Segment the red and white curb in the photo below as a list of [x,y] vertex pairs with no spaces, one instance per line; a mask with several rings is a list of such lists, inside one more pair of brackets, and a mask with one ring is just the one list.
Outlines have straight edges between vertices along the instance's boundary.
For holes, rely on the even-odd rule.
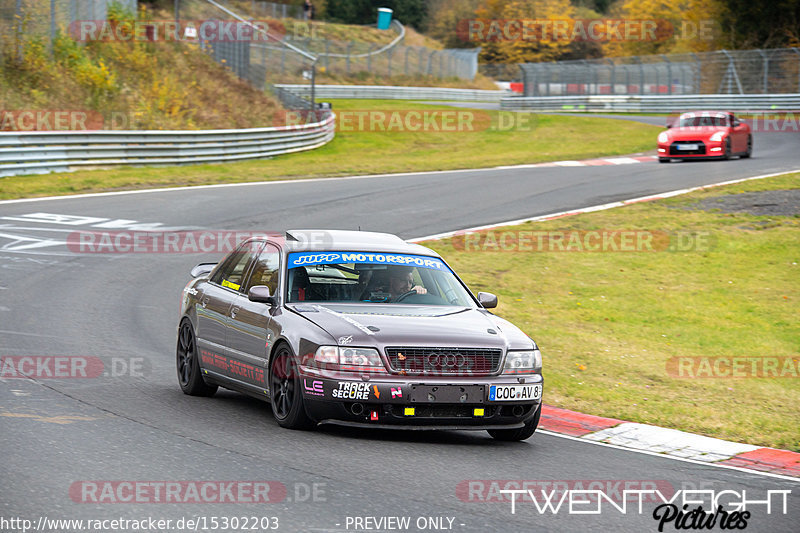
[[733,442],[661,427],[584,414],[543,404],[539,428],[556,433],[587,440],[615,445],[620,447],[651,452],[695,461],[719,464],[789,476],[800,477],[800,453]]
[[583,160],[569,160],[531,164],[504,166],[494,167],[498,169],[544,168],[553,167],[573,167],[594,166],[623,165],[652,162],[657,160],[657,156],[632,156],[628,157],[599,158]]

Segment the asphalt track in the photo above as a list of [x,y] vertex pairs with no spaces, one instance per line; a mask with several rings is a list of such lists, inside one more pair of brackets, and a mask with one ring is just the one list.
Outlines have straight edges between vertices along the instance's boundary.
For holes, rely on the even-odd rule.
[[[61,243],[68,232],[119,219],[172,227],[277,232],[294,226],[389,231],[409,238],[643,196],[673,190],[800,168],[799,134],[761,133],[755,135],[755,158],[741,161],[564,168],[518,168],[204,188],[0,204],[0,356],[96,356],[119,373],[90,379],[0,379],[0,519],[25,518],[36,524],[40,517],[85,519],[205,517],[210,528],[210,517],[279,517],[279,531],[359,531],[347,517],[411,517],[409,531],[437,530],[416,521],[420,517],[444,517],[440,531],[657,531],[652,502],[644,505],[641,515],[632,501],[624,514],[606,502],[600,514],[538,513],[531,502],[519,502],[513,514],[509,501],[477,502],[456,490],[470,480],[579,480],[634,481],[652,481],[675,490],[747,490],[748,499],[764,500],[769,490],[791,490],[785,509],[777,501],[768,515],[764,505],[753,505],[746,531],[796,531],[800,516],[800,482],[745,471],[680,461],[540,433],[524,443],[499,443],[482,432],[398,432],[324,428],[308,433],[279,429],[266,404],[223,390],[210,400],[183,396],[175,380],[174,355],[179,297],[191,267],[202,260],[217,260],[220,254],[73,254]],[[272,503],[84,503],[75,483],[90,481],[278,481],[287,488],[287,497]],[[37,212],[95,218],[49,221]],[[0,531],[20,531],[11,526],[0,521]]]

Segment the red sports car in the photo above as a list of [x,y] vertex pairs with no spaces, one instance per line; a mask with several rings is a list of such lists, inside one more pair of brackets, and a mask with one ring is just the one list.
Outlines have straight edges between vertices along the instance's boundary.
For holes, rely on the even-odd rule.
[[741,121],[730,112],[706,111],[695,111],[681,114],[675,124],[668,122],[666,131],[661,132],[658,137],[658,152],[659,162],[664,163],[674,159],[698,159],[712,158],[727,159],[737,155],[742,158],[748,158],[752,155],[753,144],[750,126]]

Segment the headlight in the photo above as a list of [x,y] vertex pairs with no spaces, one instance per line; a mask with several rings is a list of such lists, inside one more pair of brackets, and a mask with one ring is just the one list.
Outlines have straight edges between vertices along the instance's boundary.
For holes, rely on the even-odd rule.
[[506,356],[504,367],[503,374],[522,374],[537,373],[541,372],[542,366],[542,359],[540,351],[537,349],[527,351],[509,351]]
[[365,371],[386,371],[378,351],[372,348],[359,348],[328,346],[320,346],[317,350],[314,356],[314,361],[322,364],[329,368],[339,370],[364,372]]
[[667,133],[665,132],[663,132],[658,135],[658,142],[661,143],[665,143],[669,142],[669,138]]
[[723,132],[715,132],[710,138],[711,141],[718,142],[723,140],[725,133]]

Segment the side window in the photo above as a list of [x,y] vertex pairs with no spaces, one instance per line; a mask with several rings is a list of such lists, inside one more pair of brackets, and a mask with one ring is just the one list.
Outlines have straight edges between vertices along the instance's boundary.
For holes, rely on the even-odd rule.
[[263,243],[257,242],[249,242],[243,244],[232,253],[225,262],[214,275],[210,281],[217,284],[237,291],[241,291],[243,281],[249,266],[263,246]]
[[253,271],[243,292],[246,294],[251,287],[259,285],[267,286],[270,290],[270,295],[275,295],[278,289],[278,285],[280,269],[280,252],[273,246],[268,244],[256,261]]

